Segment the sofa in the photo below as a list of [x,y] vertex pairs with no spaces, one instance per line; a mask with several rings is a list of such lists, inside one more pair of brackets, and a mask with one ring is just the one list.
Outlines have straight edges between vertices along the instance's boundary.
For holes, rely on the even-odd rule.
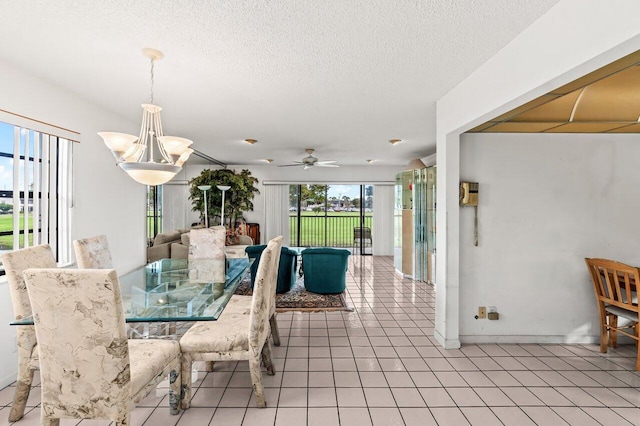
[[[295,284],[296,278],[297,252],[287,247],[281,247],[281,251],[278,270],[276,293],[282,293],[290,291],[291,286]],[[250,269],[251,277],[251,285],[253,286],[258,266],[262,253],[266,247],[266,245],[252,245],[247,247],[246,248],[246,253],[249,259],[255,259]]]
[[[189,251],[189,234],[191,229],[198,229],[204,226],[195,226],[191,228],[183,228],[168,232],[158,233],[154,239],[152,246],[147,248],[147,263],[153,262],[157,260],[165,258],[182,259],[187,259]],[[245,248],[254,244],[250,236],[240,235],[237,240],[238,244],[225,246],[225,255],[230,258],[245,257]]]
[[301,251],[305,287],[308,291],[320,294],[332,294],[344,292],[346,287],[346,274],[348,267],[348,258],[350,254],[349,250],[344,249],[326,248],[308,248]]
[[[188,243],[185,248],[181,246],[182,238],[183,235],[188,235],[191,229],[196,229],[202,226],[196,226],[192,228],[183,228],[167,232],[163,232],[156,235],[151,246],[147,248],[147,261],[148,263],[165,258],[187,258],[186,254],[188,253]],[[186,247],[186,253],[182,253]],[[172,253],[173,249],[176,251]]]

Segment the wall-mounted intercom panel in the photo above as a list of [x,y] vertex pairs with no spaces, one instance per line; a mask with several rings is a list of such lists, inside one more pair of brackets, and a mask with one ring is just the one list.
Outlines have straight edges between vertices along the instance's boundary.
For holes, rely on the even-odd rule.
[[478,200],[479,184],[476,182],[460,182],[460,206],[478,206]]

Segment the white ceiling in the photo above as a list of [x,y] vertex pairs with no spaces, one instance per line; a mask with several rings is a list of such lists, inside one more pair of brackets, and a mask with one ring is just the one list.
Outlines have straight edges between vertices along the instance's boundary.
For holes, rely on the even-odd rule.
[[[422,157],[435,152],[435,102],[545,12],[559,0],[218,0],[96,0],[0,0],[0,60],[6,61],[131,119],[131,129],[103,129],[137,134],[141,113],[140,104],[149,100],[149,61],[141,55],[141,47],[153,47],[162,50],[166,57],[155,66],[155,102],[163,107],[164,133],[193,139],[195,148],[228,164],[251,164],[265,158],[274,158],[274,166],[303,158],[305,148],[315,148],[319,160],[336,159],[342,164],[365,165],[368,158],[380,160],[377,164],[405,164],[413,157]],[[252,146],[240,141],[248,137],[260,142]],[[388,141],[397,138],[406,141],[393,147]]]

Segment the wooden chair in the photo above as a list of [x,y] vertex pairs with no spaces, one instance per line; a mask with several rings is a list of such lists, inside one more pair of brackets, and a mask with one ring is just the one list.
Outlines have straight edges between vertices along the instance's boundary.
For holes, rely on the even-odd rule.
[[248,361],[255,395],[258,407],[262,408],[266,407],[260,362],[261,358],[270,376],[276,373],[271,357],[269,317],[271,305],[275,300],[275,293],[279,254],[283,237],[278,237],[270,241],[261,257],[252,298],[250,315],[236,314],[221,315],[217,322],[198,322],[179,340],[182,354],[182,388],[184,392],[181,408],[189,408],[191,396],[191,370],[193,361]]
[[73,240],[73,245],[79,269],[109,269],[113,268],[112,260],[107,239],[105,235],[101,235],[84,239]]
[[91,419],[108,419],[115,422],[116,426],[129,426],[131,405],[142,400],[166,375],[170,377],[170,405],[172,414],[178,414],[180,387],[180,360],[179,343],[171,340],[127,340],[122,302],[116,270],[110,269],[28,269],[23,273],[32,304],[39,349],[42,393],[41,404],[41,421],[44,426],[58,426],[60,418]]
[[[24,270],[31,268],[56,268],[56,262],[53,252],[48,244],[35,246],[2,254],[2,259],[8,282],[14,310],[15,319],[20,320],[33,314],[26,286],[23,277]],[[36,336],[34,326],[17,326],[18,366],[18,374],[14,398],[9,415],[9,422],[15,422],[23,417],[26,403],[28,399],[35,370],[39,368],[39,361]]]
[[[617,332],[635,339],[637,347],[640,340],[639,312],[637,287],[640,283],[640,268],[633,267],[622,263],[604,259],[594,259],[586,258],[585,260],[590,273],[599,310],[601,334],[600,349],[602,353],[607,353],[607,346],[617,347]],[[640,371],[640,349],[639,347],[636,365],[636,370]],[[624,325],[619,324],[619,318],[629,321]],[[633,329],[632,334],[624,330]]]

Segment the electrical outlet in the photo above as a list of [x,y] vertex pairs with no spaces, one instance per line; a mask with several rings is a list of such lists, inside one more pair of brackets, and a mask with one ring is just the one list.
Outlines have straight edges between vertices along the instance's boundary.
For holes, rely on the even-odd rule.
[[483,319],[487,318],[486,317],[486,307],[482,306],[478,308],[478,318]]

